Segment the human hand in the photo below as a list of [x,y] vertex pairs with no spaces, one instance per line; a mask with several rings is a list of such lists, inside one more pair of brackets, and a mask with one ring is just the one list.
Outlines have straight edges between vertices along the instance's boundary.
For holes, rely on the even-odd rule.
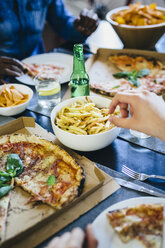
[[[109,120],[114,124],[123,128],[131,129],[143,132],[149,135],[158,137],[165,141],[165,103],[161,97],[153,93],[146,91],[135,93],[130,92],[124,93],[119,93],[113,98],[109,108],[109,113],[112,114],[118,104],[120,108],[121,117],[114,116],[110,116]],[[128,106],[130,106],[130,111],[131,117],[129,118]]]
[[[82,248],[84,243],[85,238],[85,234],[81,228],[77,227],[72,230],[72,232],[68,232],[64,233],[61,237],[57,237],[52,240],[48,245],[47,248]],[[97,246],[97,241],[94,236],[91,225],[88,225],[86,229],[86,243],[85,247],[88,248],[96,248]]]
[[82,34],[87,37],[93,33],[95,31],[98,26],[99,20],[97,14],[92,11],[94,10],[89,10],[85,9],[80,13],[80,17],[75,20],[74,25],[76,30]]
[[13,76],[11,77],[17,76],[21,76],[23,72],[25,69],[24,65],[18,60],[13,58],[2,56],[0,56],[0,78],[2,78],[6,76]]

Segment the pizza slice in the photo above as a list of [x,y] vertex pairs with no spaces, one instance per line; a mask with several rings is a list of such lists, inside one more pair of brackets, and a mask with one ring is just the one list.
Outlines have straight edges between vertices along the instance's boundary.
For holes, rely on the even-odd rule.
[[134,92],[138,91],[147,90],[155,93],[158,95],[163,95],[165,92],[165,66],[159,61],[153,58],[146,58],[142,56],[134,56],[120,54],[112,55],[108,58],[120,71],[120,72],[113,74],[114,80],[109,81],[105,82],[106,81],[101,81],[96,83],[94,82],[90,83],[90,89],[98,93],[112,97],[116,95],[116,93],[121,92],[133,90]]
[[29,192],[32,196],[29,201],[40,201],[45,203],[57,209],[60,209],[67,205],[82,193],[85,177],[83,169],[65,150],[49,141],[40,138],[34,135],[15,134],[0,136],[0,155],[1,159],[0,166],[0,170],[5,170],[6,163],[8,155],[13,154],[17,154],[21,160],[24,166],[23,172],[19,175],[15,177],[15,181],[16,185],[22,187],[25,191]]
[[107,213],[107,217],[111,225],[117,233],[122,241],[122,242],[126,243],[134,239],[140,240],[144,247],[149,248],[161,248],[163,236],[163,220],[164,222],[163,213],[163,205],[159,204],[152,204],[154,205],[147,204],[144,204],[133,207],[130,207],[111,211]]
[[147,58],[143,56],[133,56],[122,54],[118,54],[114,55],[111,55],[109,58],[109,59],[112,63],[116,65],[116,67],[122,71],[125,71],[130,72],[134,70],[139,71],[146,68],[150,70],[152,72],[150,73],[155,73],[155,72],[160,70],[165,67],[164,66],[161,62],[153,58]]
[[63,71],[64,71],[64,67],[57,66],[53,64],[40,64],[34,63],[30,64],[24,63],[24,64],[26,68],[26,72],[29,76],[33,78],[37,76],[40,77],[38,78],[43,80],[50,79],[54,79],[58,78],[58,76],[62,75]]
[[123,78],[122,79],[112,80],[114,81],[100,82],[94,83],[96,82],[94,82],[90,84],[90,89],[94,91],[103,95],[107,95],[111,97],[115,96],[118,92],[128,91],[129,90],[136,89],[129,81]]

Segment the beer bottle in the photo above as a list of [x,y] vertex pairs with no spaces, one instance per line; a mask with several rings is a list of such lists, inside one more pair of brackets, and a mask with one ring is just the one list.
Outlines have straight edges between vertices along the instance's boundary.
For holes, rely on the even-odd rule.
[[70,78],[70,83],[71,97],[83,96],[87,96],[90,94],[89,85],[89,77],[85,69],[83,51],[83,45],[81,44],[75,44],[73,49],[74,53],[73,68],[73,72]]

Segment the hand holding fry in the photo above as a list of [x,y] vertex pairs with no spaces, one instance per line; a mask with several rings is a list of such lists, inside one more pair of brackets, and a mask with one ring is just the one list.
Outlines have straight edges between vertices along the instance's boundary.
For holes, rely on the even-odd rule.
[[[147,91],[142,91],[144,92],[134,93],[129,92],[125,93],[118,93],[113,99],[110,105],[109,111],[111,115],[115,110],[116,106],[119,105],[120,107],[121,117],[110,116],[110,121],[117,126],[125,128],[132,129],[145,133],[149,135],[155,136],[165,141],[165,103],[162,98],[162,97],[155,94]],[[130,111],[131,117],[129,117],[128,106],[130,106]]]

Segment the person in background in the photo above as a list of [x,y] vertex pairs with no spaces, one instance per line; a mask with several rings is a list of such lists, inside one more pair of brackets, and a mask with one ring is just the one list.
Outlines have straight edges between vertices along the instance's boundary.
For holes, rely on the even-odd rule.
[[[20,76],[24,69],[23,64],[18,60],[37,54],[43,53],[44,49],[42,39],[42,33],[44,26],[46,20],[57,34],[65,40],[75,42],[75,43],[84,42],[87,37],[95,31],[98,25],[98,17],[91,9],[90,11],[86,9],[81,12],[78,18],[74,17],[67,9],[64,4],[63,0],[12,0],[7,0],[3,1],[0,1],[0,32],[1,36],[0,41],[0,78],[7,76]],[[11,58],[15,58],[14,60]]]
[[[110,116],[109,121],[118,126],[124,128],[136,130],[147,134],[153,136],[155,136],[165,141],[165,102],[162,97],[158,96],[155,94],[148,91],[142,91],[144,92],[135,93],[133,92],[119,93],[113,98],[109,108],[109,113],[112,114],[117,106],[119,105],[121,113],[121,117],[114,116]],[[130,109],[130,113],[131,117],[129,116],[128,105]]]
[[71,232],[67,232],[62,235],[61,237],[57,237],[52,240],[48,245],[46,248],[84,248],[82,247],[89,248],[97,248],[98,243],[93,233],[92,227],[91,224],[89,224],[86,229],[86,234],[84,233],[82,229],[78,227],[73,229]]

